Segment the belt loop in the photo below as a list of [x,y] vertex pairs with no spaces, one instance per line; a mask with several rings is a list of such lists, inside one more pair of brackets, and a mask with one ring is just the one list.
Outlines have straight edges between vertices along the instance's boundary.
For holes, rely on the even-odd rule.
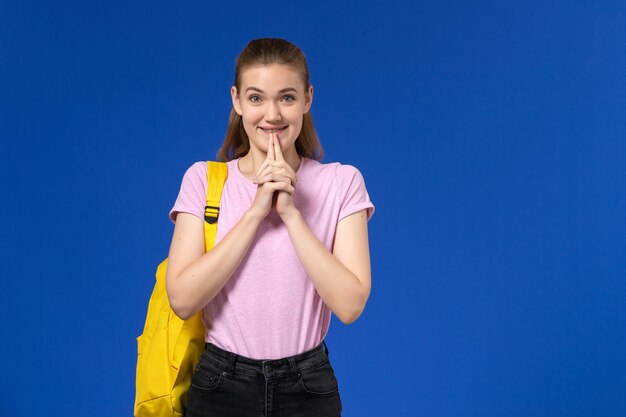
[[291,368],[292,372],[293,375],[298,378],[301,376],[299,369],[293,356],[287,358]]
[[234,371],[235,361],[237,357],[237,355],[231,352],[229,352],[229,361],[228,366],[229,364],[228,371],[227,371],[230,375],[234,375]]
[[326,355],[329,356],[329,351],[327,346],[325,342],[325,340],[321,343],[323,344]]

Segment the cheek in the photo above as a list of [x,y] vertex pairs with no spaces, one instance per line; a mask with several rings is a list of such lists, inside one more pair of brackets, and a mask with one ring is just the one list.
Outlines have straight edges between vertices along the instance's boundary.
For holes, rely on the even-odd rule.
[[292,126],[301,126],[303,121],[303,112],[298,109],[295,109],[291,110],[287,113],[285,115],[289,122]]
[[242,108],[242,117],[244,121],[244,123],[256,123],[263,117],[263,113],[262,112],[259,108],[255,107],[252,107],[246,106]]

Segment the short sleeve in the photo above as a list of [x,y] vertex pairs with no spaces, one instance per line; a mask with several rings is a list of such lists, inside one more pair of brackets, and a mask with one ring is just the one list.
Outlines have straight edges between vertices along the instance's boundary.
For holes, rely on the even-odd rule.
[[207,163],[199,161],[188,168],[183,177],[179,193],[174,205],[169,214],[170,220],[175,223],[177,214],[181,212],[192,214],[204,220],[204,213],[206,202],[207,174]]
[[367,219],[370,220],[373,215],[375,208],[371,201],[365,185],[364,178],[358,169],[350,165],[338,164],[336,171],[336,179],[338,188],[340,204],[338,221],[363,209],[367,209]]

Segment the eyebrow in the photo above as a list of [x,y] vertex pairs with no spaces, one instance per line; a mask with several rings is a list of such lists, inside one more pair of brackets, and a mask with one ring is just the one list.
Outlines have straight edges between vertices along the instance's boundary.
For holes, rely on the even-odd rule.
[[[298,92],[295,88],[291,87],[287,87],[289,88],[285,88],[279,91],[280,94],[288,92],[293,92],[297,93]],[[264,91],[256,87],[251,87],[253,86],[246,88],[245,93],[246,93],[250,90],[252,90],[260,93],[264,93]]]

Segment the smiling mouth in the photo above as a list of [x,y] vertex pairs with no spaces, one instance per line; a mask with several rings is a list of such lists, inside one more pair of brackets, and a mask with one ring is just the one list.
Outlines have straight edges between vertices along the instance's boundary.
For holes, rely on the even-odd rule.
[[267,133],[278,133],[283,131],[289,126],[284,126],[280,128],[266,128],[260,127],[261,130]]

